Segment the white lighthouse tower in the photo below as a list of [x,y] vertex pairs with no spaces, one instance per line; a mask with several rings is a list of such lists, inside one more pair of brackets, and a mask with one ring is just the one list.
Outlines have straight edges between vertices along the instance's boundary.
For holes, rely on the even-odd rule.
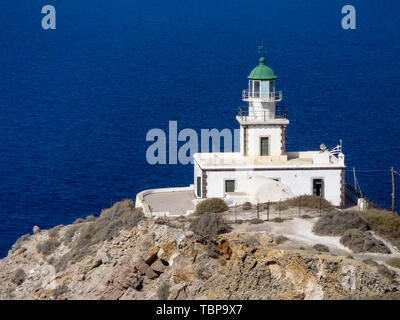
[[285,154],[285,130],[290,121],[286,117],[285,109],[277,109],[277,102],[282,101],[282,92],[276,90],[276,86],[275,82],[277,77],[272,69],[265,64],[265,57],[259,58],[259,65],[254,68],[248,76],[249,84],[247,90],[243,90],[242,97],[243,101],[248,102],[248,106],[245,110],[240,109],[237,118],[240,125],[241,141],[241,154],[244,156],[268,156],[279,157]]

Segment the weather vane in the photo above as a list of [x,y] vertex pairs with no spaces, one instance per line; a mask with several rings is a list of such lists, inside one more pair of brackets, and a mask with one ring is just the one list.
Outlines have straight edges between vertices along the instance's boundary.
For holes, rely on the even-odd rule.
[[262,44],[258,46],[258,52],[262,57],[265,56],[265,51],[263,41],[262,39],[261,43]]

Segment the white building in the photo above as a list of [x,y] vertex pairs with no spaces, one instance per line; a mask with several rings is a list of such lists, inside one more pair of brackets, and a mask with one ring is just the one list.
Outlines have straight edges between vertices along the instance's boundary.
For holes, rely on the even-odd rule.
[[255,202],[277,201],[294,196],[305,195],[315,195],[322,196],[336,206],[344,206],[345,196],[345,175],[344,154],[340,152],[333,154],[321,145],[321,149],[317,151],[286,151],[285,144],[286,128],[289,124],[285,110],[278,110],[276,104],[282,100],[282,92],[275,89],[276,76],[272,69],[265,65],[265,58],[260,58],[260,64],[252,70],[248,77],[249,81],[249,89],[243,91],[243,101],[248,102],[248,110],[240,111],[236,118],[240,125],[240,152],[208,153],[194,153],[194,191],[197,199],[216,197],[223,198],[228,202],[242,203],[246,201]]

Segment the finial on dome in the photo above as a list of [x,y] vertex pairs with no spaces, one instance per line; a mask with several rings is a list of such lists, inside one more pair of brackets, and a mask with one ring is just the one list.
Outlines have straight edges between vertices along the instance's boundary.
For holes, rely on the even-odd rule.
[[260,65],[261,64],[262,64],[266,65],[265,64],[266,59],[263,57],[262,56],[259,60]]

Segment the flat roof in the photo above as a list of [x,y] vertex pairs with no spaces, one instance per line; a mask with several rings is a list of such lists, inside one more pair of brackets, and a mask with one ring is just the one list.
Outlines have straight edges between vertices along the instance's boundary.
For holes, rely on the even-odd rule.
[[339,161],[339,160],[327,150],[323,152],[319,151],[300,151],[288,152],[284,155],[270,156],[243,156],[240,152],[212,153],[197,153],[193,155],[195,162],[197,162],[200,167],[204,169],[230,168],[249,169],[263,168],[268,169],[276,169],[317,168],[325,168],[336,169],[345,168],[345,165]]

